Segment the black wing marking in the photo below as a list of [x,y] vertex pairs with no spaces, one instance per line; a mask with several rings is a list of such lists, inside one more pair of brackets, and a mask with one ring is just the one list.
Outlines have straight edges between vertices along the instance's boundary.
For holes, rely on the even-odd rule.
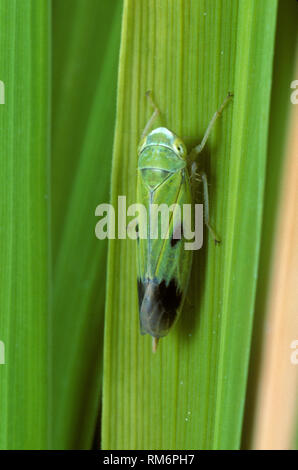
[[182,294],[179,290],[175,279],[171,279],[170,283],[167,286],[165,281],[158,283],[156,279],[153,280],[149,279],[144,282],[138,280],[139,307],[140,315],[140,325],[142,334],[149,334],[154,337],[158,338],[166,335],[177,317],[177,310],[181,304]]

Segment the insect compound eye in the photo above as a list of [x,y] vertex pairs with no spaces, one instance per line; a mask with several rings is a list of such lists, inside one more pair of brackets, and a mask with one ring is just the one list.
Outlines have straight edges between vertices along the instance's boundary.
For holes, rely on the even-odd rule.
[[179,154],[184,155],[186,151],[183,144],[178,141],[177,143],[177,140],[174,144],[174,145],[176,149]]

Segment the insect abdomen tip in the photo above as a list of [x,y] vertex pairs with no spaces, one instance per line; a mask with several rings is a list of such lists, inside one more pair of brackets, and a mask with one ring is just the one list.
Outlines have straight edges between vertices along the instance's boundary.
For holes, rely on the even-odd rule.
[[155,353],[156,353],[157,348],[159,340],[159,338],[155,337],[153,337],[152,340],[152,352]]

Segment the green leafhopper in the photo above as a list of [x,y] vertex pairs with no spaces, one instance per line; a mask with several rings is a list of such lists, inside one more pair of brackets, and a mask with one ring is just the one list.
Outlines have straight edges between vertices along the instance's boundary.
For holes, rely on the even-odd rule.
[[[198,173],[195,159],[203,149],[214,124],[224,108],[233,95],[229,93],[219,109],[213,116],[208,126],[201,143],[192,149],[188,155],[184,142],[166,127],[159,127],[149,132],[151,126],[159,111],[152,98],[150,91],[146,93],[151,102],[154,111],[144,130],[138,150],[137,189],[137,199],[139,203],[145,206],[149,215],[148,220],[140,215],[138,219],[137,262],[137,274],[140,324],[141,334],[150,334],[153,339],[153,353],[156,350],[159,338],[166,336],[178,317],[182,309],[190,275],[192,263],[192,251],[184,249],[182,242],[183,234],[183,225],[177,216],[179,207],[193,204],[193,193],[191,181],[202,181],[204,190],[204,221],[215,241],[219,240],[209,221],[208,186],[206,174],[202,172]],[[161,204],[173,205],[169,219],[167,237],[152,237],[152,206]],[[146,233],[146,238],[139,235]],[[160,228],[160,220],[157,227]]]

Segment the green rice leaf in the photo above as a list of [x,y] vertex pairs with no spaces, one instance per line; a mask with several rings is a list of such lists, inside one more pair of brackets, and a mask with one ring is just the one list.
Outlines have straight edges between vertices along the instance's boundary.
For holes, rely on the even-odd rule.
[[1,233],[0,256],[0,339],[4,344],[5,364],[0,364],[0,414],[1,418],[0,435],[0,449],[46,449],[49,445],[50,388],[49,325],[49,199],[49,178],[50,78],[49,56],[50,48],[50,3],[46,1],[26,0],[0,0],[0,78],[5,86],[5,104],[0,105],[0,126],[1,130],[0,149],[1,156],[0,165],[0,227]]
[[[53,219],[53,317],[53,400],[55,415],[53,426],[53,447],[62,449],[91,448],[99,411],[102,371],[102,347],[105,288],[105,274],[107,243],[97,241],[94,231],[96,223],[95,209],[98,204],[109,200],[110,173],[116,102],[116,84],[122,2],[111,2],[109,6],[96,0],[80,1],[59,1],[54,2],[53,21],[53,176],[52,181]],[[70,19],[64,21],[69,11]]]
[[209,175],[211,219],[222,239],[222,245],[216,247],[206,232],[203,249],[196,253],[188,295],[190,300],[174,330],[161,343],[156,355],[152,355],[150,338],[140,336],[139,330],[136,286],[135,245],[132,240],[111,240],[109,247],[105,336],[102,441],[104,449],[234,449],[240,445],[259,257],[266,162],[272,68],[277,1],[246,0],[239,2],[228,0],[205,1],[163,0],[146,1],[126,0],[124,4],[118,89],[117,115],[112,176],[112,203],[117,206],[117,195],[127,195],[127,205],[135,202],[137,146],[141,133],[152,111],[145,97],[146,90],[151,89],[163,115],[155,125],[164,125],[185,139],[188,148],[199,142],[213,114],[230,90],[235,94],[234,102],[226,109],[213,131],[199,164]]

